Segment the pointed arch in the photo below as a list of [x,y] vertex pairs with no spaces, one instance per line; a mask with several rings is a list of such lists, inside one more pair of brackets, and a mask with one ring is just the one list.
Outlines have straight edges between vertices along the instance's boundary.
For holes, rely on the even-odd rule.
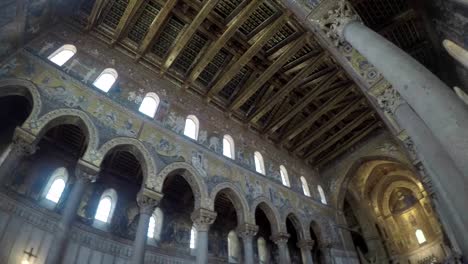
[[113,87],[117,80],[118,76],[118,74],[116,70],[112,68],[105,68],[95,80],[93,83],[93,86],[106,93]]
[[223,154],[224,156],[229,158],[235,160],[235,144],[233,139],[230,135],[226,134],[223,137]]
[[306,196],[310,197],[311,195],[309,187],[307,180],[304,176],[301,176],[300,178],[303,191],[303,194]]
[[290,187],[290,182],[288,173],[284,165],[280,165],[280,172],[282,183],[285,186]]
[[255,168],[256,172],[264,175],[266,174],[265,172],[265,168],[264,161],[263,157],[261,153],[257,151],[255,151],[254,154],[254,160]]
[[205,181],[203,181],[203,176],[199,174],[195,168],[191,164],[184,162],[175,162],[170,164],[165,167],[159,172],[155,178],[148,178],[147,185],[150,185],[157,192],[162,193],[163,183],[168,177],[176,174],[179,175],[185,179],[191,188],[194,195],[195,203],[195,208],[208,208],[209,204],[208,191]]
[[152,118],[154,117],[157,111],[160,101],[159,96],[155,93],[151,92],[146,94],[146,95],[142,101],[139,108],[139,112],[140,112]]
[[42,103],[40,94],[36,85],[30,81],[22,79],[15,79],[10,78],[6,79],[0,80],[0,97],[16,95],[25,97],[30,101],[32,108],[31,112],[28,117],[23,124],[22,127],[29,130],[31,121],[38,119],[39,114],[42,108]]
[[110,140],[103,144],[94,156],[95,158],[93,164],[100,167],[105,156],[109,152],[117,147],[122,148],[127,151],[133,154],[139,161],[143,171],[143,184],[146,186],[152,186],[147,183],[152,179],[156,178],[156,162],[151,154],[141,141],[138,140],[138,139],[126,137],[118,137]]
[[68,181],[69,175],[67,169],[64,167],[59,167],[53,171],[45,187],[44,188],[43,194],[44,198],[51,201],[55,203],[58,203],[62,197],[62,195]]
[[65,44],[48,56],[48,60],[59,66],[62,66],[69,60],[77,53],[77,50],[75,46],[70,44]]
[[111,188],[112,189],[107,189],[101,194],[94,218],[96,224],[96,220],[105,223],[110,223],[111,220],[117,203],[118,198],[117,194],[115,190]]
[[306,239],[306,234],[308,234],[308,233],[304,228],[304,226],[302,222],[298,216],[297,217],[298,213],[296,212],[291,208],[285,215],[286,215],[283,222],[284,226],[284,230],[286,231],[286,223],[287,219],[291,220],[292,223],[299,237],[297,238],[300,240]]
[[262,196],[260,196],[253,201],[252,206],[251,214],[254,218],[255,221],[255,212],[257,208],[261,209],[265,214],[267,217],[269,221],[271,226],[271,230],[273,234],[280,232],[281,228],[280,224],[280,220],[281,218],[279,213],[276,209],[266,197]]
[[198,118],[194,115],[188,115],[185,121],[184,131],[184,135],[194,140],[198,140],[199,126],[199,122]]
[[208,208],[214,212],[214,206],[216,197],[219,193],[224,192],[228,197],[231,201],[236,211],[238,223],[251,222],[250,220],[253,219],[250,213],[249,208],[248,202],[242,192],[237,185],[228,182],[224,182],[219,184],[215,186],[211,192],[210,197],[210,204]]
[[68,124],[72,124],[77,126],[81,128],[87,137],[87,141],[88,143],[85,151],[83,155],[83,160],[90,161],[89,158],[92,152],[96,152],[98,145],[99,141],[99,137],[98,130],[90,117],[84,112],[78,109],[64,108],[60,109],[54,110],[45,114],[37,120],[32,120],[28,125],[31,132],[39,139],[51,128],[59,125]]

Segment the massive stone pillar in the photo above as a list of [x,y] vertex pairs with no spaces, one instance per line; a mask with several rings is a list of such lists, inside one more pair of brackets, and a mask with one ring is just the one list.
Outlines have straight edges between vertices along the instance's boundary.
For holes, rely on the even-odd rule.
[[437,203],[441,205],[437,209],[441,218],[443,218],[443,222],[450,224],[451,228],[455,231],[453,235],[456,239],[464,255],[468,255],[468,237],[464,234],[468,234],[468,214],[464,213],[466,210],[466,204],[468,201],[468,194],[466,191],[468,187],[467,181],[438,141],[433,136],[425,124],[408,104],[402,103],[396,109],[394,113],[398,123],[407,128],[408,134],[413,135],[414,134],[419,136],[412,137],[409,144],[413,144],[416,151],[428,173],[432,183],[435,192],[438,197]]
[[15,130],[13,141],[7,148],[2,155],[0,161],[0,183],[3,184],[7,179],[15,170],[18,166],[22,159],[29,155],[32,155],[36,150],[36,139],[33,135],[18,126]]
[[78,208],[84,191],[87,184],[95,181],[100,169],[82,160],[79,160],[75,170],[75,174],[76,180],[68,197],[62,214],[62,217],[55,232],[55,236],[46,259],[46,264],[57,264],[61,263],[66,250],[72,224],[76,216],[76,212]]
[[289,251],[287,243],[290,236],[288,233],[281,232],[272,236],[271,239],[277,246],[279,251],[279,256],[280,260],[279,263],[290,263],[290,258]]
[[254,264],[253,240],[253,237],[257,234],[258,230],[258,226],[251,224],[245,223],[238,226],[237,233],[242,239],[243,243],[244,261],[243,263],[248,264]]
[[297,245],[301,250],[302,262],[304,264],[313,264],[313,262],[311,252],[314,245],[314,241],[312,240],[302,240],[298,242]]
[[191,218],[194,223],[197,232],[196,249],[196,264],[204,264],[208,263],[208,235],[209,229],[211,225],[215,221],[217,214],[216,212],[201,208],[199,208],[192,213]]
[[144,262],[145,249],[147,241],[148,228],[151,216],[158,205],[162,197],[162,194],[148,190],[144,190],[139,193],[137,197],[137,202],[140,210],[138,226],[133,245],[133,251],[131,260],[130,264],[143,264]]
[[[421,118],[454,161],[463,174],[468,178],[468,108],[449,87],[416,60],[389,41],[357,20],[347,2],[341,0],[334,10],[335,14],[327,18],[337,20],[327,25],[321,25],[349,43],[377,68],[392,86]],[[419,135],[412,135],[413,139]]]

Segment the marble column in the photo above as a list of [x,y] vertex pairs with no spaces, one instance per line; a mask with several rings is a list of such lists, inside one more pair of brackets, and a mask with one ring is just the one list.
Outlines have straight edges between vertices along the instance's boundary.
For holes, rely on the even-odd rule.
[[135,238],[133,245],[133,251],[131,260],[131,264],[144,264],[145,249],[147,242],[147,238],[148,228],[151,216],[161,200],[163,195],[150,190],[145,189],[139,192],[137,197],[137,201],[139,208],[139,220],[136,233]]
[[276,234],[271,237],[271,240],[277,245],[279,252],[280,263],[290,263],[290,258],[289,251],[287,243],[290,236],[289,234],[284,232],[281,232]]
[[18,126],[15,130],[15,132],[12,143],[10,144],[1,156],[0,165],[0,183],[3,184],[10,179],[8,178],[15,170],[23,159],[27,156],[34,154],[36,150],[36,139],[33,135]]
[[463,234],[468,234],[468,214],[462,212],[466,212],[466,204],[468,200],[468,194],[466,191],[468,187],[468,182],[461,172],[457,168],[452,160],[440,144],[434,137],[425,124],[407,103],[401,103],[394,111],[395,117],[398,123],[407,128],[408,135],[418,135],[415,137],[411,137],[411,142],[406,142],[414,148],[426,169],[435,190],[436,195],[439,199],[438,203],[441,205],[437,210],[440,216],[445,222],[450,224],[451,228],[455,231],[453,235],[456,239],[464,255],[468,255],[468,237]]
[[313,248],[314,244],[314,241],[312,240],[300,240],[297,244],[297,245],[301,250],[302,260],[303,264],[313,264],[312,256],[311,252]]
[[240,225],[237,229],[237,233],[242,239],[243,243],[244,261],[243,263],[248,264],[254,264],[253,240],[253,237],[257,234],[258,230],[258,226],[251,224],[245,223]]
[[196,264],[204,264],[208,263],[208,235],[209,229],[211,225],[215,221],[217,214],[216,212],[208,210],[203,208],[199,208],[192,213],[191,218],[194,223],[195,228],[197,232],[196,249]]
[[79,206],[84,190],[88,184],[95,181],[100,169],[82,160],[79,160],[75,170],[75,174],[76,180],[68,197],[67,198],[60,222],[59,222],[55,232],[55,236],[51,246],[45,263],[50,264],[61,264],[65,253],[70,235],[72,224],[76,216],[76,212]]
[[421,118],[451,157],[467,179],[468,176],[468,108],[449,87],[416,60],[387,40],[358,21],[352,21],[343,26],[343,38],[348,42],[378,69],[387,80]]

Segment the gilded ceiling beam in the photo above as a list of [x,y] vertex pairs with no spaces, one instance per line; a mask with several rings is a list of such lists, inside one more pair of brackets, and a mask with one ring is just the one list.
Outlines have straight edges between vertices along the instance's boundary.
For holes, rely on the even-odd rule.
[[286,21],[289,16],[289,13],[284,13],[265,29],[260,32],[257,40],[224,74],[213,86],[209,91],[207,95],[211,97],[217,94],[247,63],[257,54],[268,40],[276,34],[278,30]]
[[129,0],[129,2],[124,12],[124,13],[120,19],[114,34],[111,44],[114,44],[124,35],[128,28],[131,23],[131,21],[134,17],[138,10],[146,0]]
[[319,84],[308,92],[298,103],[294,105],[290,111],[283,113],[281,117],[276,120],[269,126],[265,130],[265,132],[272,133],[289,121],[295,116],[299,113],[303,111],[312,101],[316,99],[316,97],[331,87],[332,83],[336,80],[337,74],[338,71],[334,70],[321,80]]
[[308,37],[308,34],[303,34],[302,36],[288,45],[286,51],[265,70],[262,75],[251,84],[243,89],[237,97],[231,104],[229,108],[232,112],[240,107],[263,86],[266,82],[272,78],[277,71],[280,70],[283,65],[297,52],[304,46]]
[[252,13],[263,1],[258,0],[256,1],[252,1],[234,18],[228,23],[225,30],[221,36],[214,42],[210,46],[204,55],[202,60],[199,60],[191,72],[187,81],[189,84],[195,81],[204,69],[215,56],[227,42],[236,32],[239,27],[247,20]]
[[335,105],[343,100],[346,96],[352,92],[352,88],[348,87],[340,90],[336,92],[334,96],[328,100],[314,112],[308,117],[303,121],[296,125],[286,133],[286,135],[281,139],[282,143],[283,143],[292,139],[298,135],[306,129],[314,124],[319,118],[332,109]]
[[343,109],[337,114],[330,119],[327,123],[316,130],[314,132],[311,136],[304,139],[299,142],[292,147],[292,148],[296,154],[298,152],[309,145],[313,142],[318,139],[324,134],[334,127],[353,112],[360,108],[365,101],[364,98],[359,98],[348,104],[347,107]]
[[96,0],[94,3],[91,13],[88,18],[87,24],[85,28],[86,31],[88,31],[92,29],[92,28],[96,23],[99,17],[102,12],[108,1],[109,0]]
[[337,133],[330,137],[316,148],[313,149],[304,155],[304,159],[308,160],[314,158],[331,146],[360,125],[374,115],[373,111],[369,111],[367,112],[361,113],[358,118],[349,123]]
[[156,39],[156,37],[160,32],[164,24],[178,0],[167,0],[167,1],[158,13],[152,22],[147,33],[142,42],[142,43],[138,49],[137,58],[138,58],[144,55],[148,49],[149,49]]
[[184,49],[199,27],[202,23],[207,17],[216,5],[219,0],[205,0],[203,5],[201,9],[197,14],[188,27],[185,27],[179,34],[179,36],[173,44],[171,49],[168,53],[164,62],[161,67],[161,72],[166,72],[171,66],[180,54],[183,49]]
[[357,133],[351,138],[344,142],[344,144],[340,146],[336,150],[332,151],[329,155],[325,156],[314,164],[317,166],[321,166],[340,155],[369,134],[380,127],[380,122],[376,121],[368,125],[363,129]]
[[288,83],[281,88],[279,92],[272,97],[269,101],[261,105],[249,118],[249,122],[255,122],[268,112],[272,107],[278,103],[301,83],[306,76],[309,75],[326,56],[326,52],[321,54],[314,59],[307,62],[307,66],[303,69],[291,79],[290,79]]

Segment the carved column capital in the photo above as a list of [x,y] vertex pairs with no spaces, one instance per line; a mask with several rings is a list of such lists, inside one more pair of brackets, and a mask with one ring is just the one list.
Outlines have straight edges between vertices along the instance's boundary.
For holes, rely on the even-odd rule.
[[272,235],[270,238],[273,242],[279,246],[280,245],[286,245],[288,240],[290,236],[288,233],[284,232],[279,232],[279,233]]
[[349,23],[357,21],[361,21],[359,16],[350,3],[346,0],[323,0],[318,6],[314,8],[314,9],[309,16],[309,19],[318,26],[318,27],[331,42],[336,46],[338,46],[345,42],[344,33],[345,28]]
[[140,209],[140,214],[144,214],[151,215],[159,204],[164,194],[158,193],[147,189],[143,189],[145,190],[140,191],[137,196],[137,203]]
[[254,237],[257,233],[259,228],[257,225],[246,223],[242,224],[237,227],[237,234],[243,239],[250,238]]
[[195,227],[198,231],[208,231],[210,227],[214,222],[216,218],[217,214],[216,212],[212,211],[202,208],[198,208],[192,213],[191,218],[194,223]]
[[81,180],[87,182],[94,182],[96,181],[99,174],[100,169],[97,167],[85,161],[80,159],[77,164],[75,170],[75,177],[79,180]]
[[302,249],[304,249],[308,251],[312,250],[313,246],[315,245],[315,241],[313,240],[300,240],[297,244],[298,247]]
[[13,137],[11,153],[14,155],[19,156],[25,156],[34,154],[37,149],[36,143],[36,137],[31,134],[23,129],[19,127],[18,126],[15,130],[14,137]]

